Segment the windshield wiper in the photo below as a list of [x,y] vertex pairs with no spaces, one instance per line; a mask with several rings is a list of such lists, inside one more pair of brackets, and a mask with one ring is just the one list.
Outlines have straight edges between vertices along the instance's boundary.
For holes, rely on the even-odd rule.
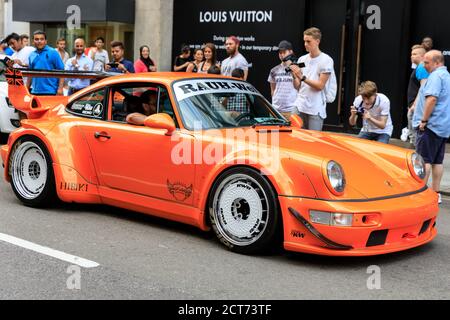
[[258,126],[267,125],[275,125],[286,126],[290,126],[291,124],[291,122],[286,120],[275,118],[270,118],[260,121],[259,121],[251,126],[254,128]]

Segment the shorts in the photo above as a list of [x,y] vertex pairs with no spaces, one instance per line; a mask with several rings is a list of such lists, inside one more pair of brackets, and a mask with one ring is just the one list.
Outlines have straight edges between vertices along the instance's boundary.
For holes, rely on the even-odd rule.
[[439,165],[443,164],[445,153],[446,144],[447,138],[443,138],[436,135],[431,129],[425,128],[425,131],[417,130],[416,150],[418,154],[422,156],[427,164],[435,165]]

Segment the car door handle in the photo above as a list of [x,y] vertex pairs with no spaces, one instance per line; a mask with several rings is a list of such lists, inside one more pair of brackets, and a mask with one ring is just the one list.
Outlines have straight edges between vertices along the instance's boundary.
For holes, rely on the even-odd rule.
[[111,139],[111,135],[110,137],[107,133],[101,132],[96,132],[94,135],[95,138],[98,139],[103,138],[108,140]]

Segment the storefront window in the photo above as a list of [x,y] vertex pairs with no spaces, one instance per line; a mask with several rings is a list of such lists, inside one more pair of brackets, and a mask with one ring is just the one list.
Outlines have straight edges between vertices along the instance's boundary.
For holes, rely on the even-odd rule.
[[73,53],[74,43],[75,39],[80,37],[86,39],[86,47],[93,47],[96,37],[103,37],[105,40],[105,48],[110,54],[110,43],[115,40],[123,42],[125,47],[125,58],[132,61],[134,57],[134,26],[135,25],[115,22],[98,22],[94,23],[82,23],[80,29],[70,30],[67,27],[66,23],[55,23],[33,24],[31,26],[31,33],[38,29],[42,29],[47,33],[48,43],[51,47],[56,47],[56,41],[61,38],[66,38],[66,50],[72,57]]

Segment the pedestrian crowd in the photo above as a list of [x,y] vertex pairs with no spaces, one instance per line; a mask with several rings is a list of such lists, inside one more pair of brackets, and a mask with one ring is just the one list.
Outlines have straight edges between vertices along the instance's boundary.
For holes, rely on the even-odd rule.
[[[408,99],[408,128],[404,129],[403,140],[409,139],[426,163],[426,182],[432,175],[432,187],[439,195],[439,202],[441,202],[440,185],[443,174],[443,165],[446,143],[450,136],[450,75],[445,65],[443,53],[433,49],[433,41],[431,37],[425,37],[420,45],[413,46],[411,55],[412,71],[407,93]],[[305,129],[322,131],[327,114],[326,108],[328,103],[334,102],[337,94],[337,85],[333,59],[320,49],[322,34],[320,29],[312,27],[306,30],[303,35],[303,41],[307,54],[297,59],[290,41],[284,40],[278,44],[280,63],[269,71],[268,80],[270,85],[273,107],[288,120],[294,113],[301,117]],[[390,110],[391,106],[389,98],[379,91],[376,83],[370,80],[362,82],[359,86],[356,98],[350,108],[349,125],[356,127],[361,117],[361,129],[358,138],[389,144],[394,128]],[[239,39],[233,36],[226,38],[225,47],[229,57],[220,63],[216,59],[216,46],[209,42],[193,52],[193,59],[190,58],[191,52],[189,46],[183,46],[180,55],[175,58],[174,71],[206,73],[212,68],[223,75],[228,76],[237,75],[239,70],[243,71],[241,79],[247,80],[249,70],[247,61],[239,52]]]
[[[409,140],[426,162],[426,181],[432,176],[432,188],[440,195],[440,184],[443,174],[443,165],[446,143],[450,136],[450,75],[445,65],[443,53],[433,49],[433,40],[426,36],[421,43],[413,46],[411,52],[412,70],[407,92],[407,108],[408,128],[403,129],[402,140]],[[297,58],[291,42],[284,40],[279,43],[278,56],[281,62],[271,69],[268,76],[273,106],[281,114],[288,119],[295,114],[301,117],[305,129],[321,131],[327,116],[327,105],[335,100],[337,93],[337,85],[333,59],[321,50],[322,33],[318,28],[312,27],[303,32],[303,41],[307,54]],[[104,48],[105,42],[102,37],[97,37],[94,48],[87,48],[84,39],[79,38],[74,41],[74,54],[71,58],[66,49],[66,41],[62,38],[57,41],[55,49],[48,45],[45,32],[37,30],[33,34],[31,47],[28,35],[9,34],[1,43],[0,50],[11,58],[11,63],[14,67],[42,70],[91,71],[123,73],[157,72],[157,65],[150,55],[150,46],[142,45],[139,50],[140,56],[134,63],[125,59],[125,48],[122,42],[114,40],[111,44],[111,61],[108,53]],[[225,41],[227,58],[220,62],[217,58],[217,49],[215,44],[207,43],[192,52],[189,46],[183,45],[173,64],[173,71],[178,72],[218,74],[247,80],[249,73],[249,63],[239,51],[240,39],[235,36],[228,36]],[[359,138],[385,143],[389,143],[394,128],[390,113],[390,99],[384,94],[379,92],[377,84],[369,80],[361,83],[358,89],[357,96],[349,110],[350,114],[349,123],[352,127],[356,126],[360,117],[362,126]],[[91,81],[82,79],[69,79],[35,78],[26,83],[34,95],[73,94],[89,85]]]
[[[25,68],[33,70],[55,70],[78,71],[89,71],[119,73],[123,74],[128,73],[157,72],[157,66],[155,62],[150,56],[150,48],[146,45],[140,46],[140,57],[134,63],[125,59],[125,48],[123,43],[119,41],[110,42],[112,60],[105,48],[105,41],[103,37],[97,38],[93,47],[87,47],[84,38],[76,38],[73,45],[75,55],[71,56],[66,50],[67,44],[65,38],[59,38],[56,42],[54,48],[49,45],[46,33],[38,29],[33,34],[30,45],[29,35],[19,35],[13,32],[0,42],[0,53],[10,57],[10,65],[15,68]],[[59,94],[70,95],[90,85],[92,81],[84,79],[35,78],[25,83],[33,95],[54,95]]]

